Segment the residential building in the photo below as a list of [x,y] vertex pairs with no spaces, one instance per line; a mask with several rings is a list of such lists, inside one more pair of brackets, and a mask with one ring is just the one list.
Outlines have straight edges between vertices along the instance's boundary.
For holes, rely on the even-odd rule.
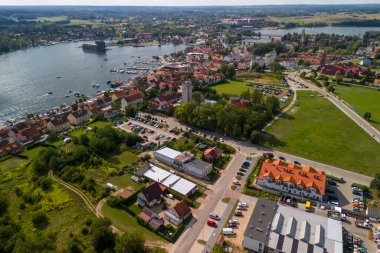
[[119,108],[115,108],[111,106],[109,106],[100,110],[103,112],[104,117],[108,120],[118,117],[120,114],[120,110]]
[[208,149],[204,151],[203,156],[206,160],[216,159],[222,156],[222,152],[220,151],[218,147],[215,146],[215,147]]
[[154,157],[159,161],[165,164],[191,175],[201,178],[205,178],[213,170],[213,165],[198,159],[194,158],[194,156],[191,152],[187,151],[181,153],[173,149],[166,147],[161,149],[154,152]]
[[177,226],[179,226],[185,219],[191,215],[191,210],[189,206],[186,201],[182,200],[178,202],[173,206],[168,208],[164,213],[164,218],[173,224]]
[[143,101],[144,97],[144,93],[142,91],[138,90],[130,90],[127,94],[126,96],[121,99],[121,108],[124,109],[129,105],[130,105],[134,106]]
[[274,51],[265,54],[263,58],[264,61],[266,66],[268,66],[273,63],[276,59],[277,55],[276,51],[272,50]]
[[138,201],[139,205],[143,206],[147,205],[147,206],[151,207],[157,204],[160,204],[161,202],[162,189],[161,188],[158,182],[154,182],[146,188],[141,191],[138,195]]
[[191,102],[192,100],[192,83],[188,81],[182,83],[182,104],[186,104]]
[[301,252],[324,253],[326,252],[343,253],[343,239],[342,222],[325,216],[321,216],[313,213],[307,212],[291,207],[280,205],[273,201],[266,199],[259,198],[252,213],[244,233],[243,246],[247,249],[256,252],[292,253],[297,252]]
[[325,194],[327,178],[326,174],[322,171],[318,171],[311,167],[301,167],[294,164],[288,164],[280,160],[273,161],[269,160],[265,160],[262,165],[259,173],[256,179],[256,183],[260,186],[295,195],[315,200],[322,201]]
[[90,117],[89,113],[85,110],[80,110],[72,112],[67,116],[67,118],[71,124],[72,125],[76,126],[89,122],[90,118]]
[[57,115],[52,118],[47,124],[47,129],[48,129],[53,132],[57,133],[58,132],[62,132],[67,130],[70,129],[71,125],[68,119],[66,114],[61,114],[63,115]]

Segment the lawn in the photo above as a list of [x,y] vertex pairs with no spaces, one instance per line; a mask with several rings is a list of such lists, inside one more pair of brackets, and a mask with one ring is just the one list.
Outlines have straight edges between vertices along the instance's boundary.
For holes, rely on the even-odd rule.
[[27,160],[22,159],[14,157],[1,161],[0,162],[0,169],[3,170],[10,170],[14,168],[27,161]]
[[218,85],[212,87],[212,89],[216,90],[218,94],[223,94],[234,95],[239,96],[240,94],[248,89],[251,91],[253,91],[253,87],[250,87],[246,85],[248,83],[245,81],[233,81],[231,80],[226,83]]
[[380,90],[374,88],[358,86],[351,86],[335,85],[336,90],[338,96],[354,107],[357,112],[362,115],[366,112],[371,112],[371,122],[373,126],[380,130]]
[[118,176],[114,176],[108,179],[108,183],[109,182],[114,185],[115,185],[120,189],[128,187],[132,187],[132,189],[130,189],[136,191],[138,190],[144,186],[145,185],[141,183],[139,184],[137,183],[131,179],[131,175],[127,174],[123,174],[125,175]]
[[137,157],[137,155],[129,151],[125,151],[118,154],[110,156],[106,159],[107,161],[112,163],[116,165],[120,169],[133,164],[139,161],[139,157]]
[[279,150],[297,155],[314,160],[367,175],[374,175],[378,170],[378,165],[380,162],[380,146],[371,138],[363,130],[332,104],[318,93],[309,91],[298,91],[298,101],[294,107],[266,130],[272,137],[267,139],[263,144]]
[[112,221],[113,225],[120,229],[124,231],[134,232],[138,233],[142,235],[148,240],[155,240],[164,241],[164,239],[158,235],[144,227],[138,224],[136,219],[127,213],[126,211],[108,206],[106,202],[103,206],[102,211],[105,217],[109,218]]

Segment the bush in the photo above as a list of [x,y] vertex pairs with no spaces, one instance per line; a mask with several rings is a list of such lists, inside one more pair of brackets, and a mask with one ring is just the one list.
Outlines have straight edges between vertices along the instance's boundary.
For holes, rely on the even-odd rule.
[[168,189],[169,193],[173,195],[173,197],[179,200],[183,200],[188,204],[193,207],[195,207],[195,202],[190,199],[182,195],[171,189]]

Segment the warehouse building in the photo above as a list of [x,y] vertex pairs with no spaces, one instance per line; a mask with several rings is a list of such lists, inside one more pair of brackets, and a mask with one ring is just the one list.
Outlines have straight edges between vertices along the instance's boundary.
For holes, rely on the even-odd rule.
[[342,222],[322,216],[306,212],[290,207],[279,205],[275,202],[265,199],[259,199],[251,216],[244,234],[243,246],[248,249],[256,252],[291,253],[303,252],[308,253],[323,253],[328,252],[339,253],[343,253],[343,239]]

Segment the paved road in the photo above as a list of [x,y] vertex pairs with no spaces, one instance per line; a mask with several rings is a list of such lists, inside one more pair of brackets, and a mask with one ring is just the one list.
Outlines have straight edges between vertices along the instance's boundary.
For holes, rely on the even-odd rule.
[[364,119],[353,110],[341,100],[334,95],[328,92],[322,88],[320,88],[303,80],[298,77],[298,73],[296,72],[292,72],[294,73],[289,73],[288,77],[289,76],[297,81],[306,85],[312,90],[314,90],[319,92],[323,95],[332,103],[345,114],[350,118],[359,126],[373,138],[376,142],[380,143],[380,132],[367,121]]
[[201,232],[209,217],[209,213],[213,211],[216,206],[221,199],[226,190],[228,189],[232,182],[237,171],[244,160],[245,156],[241,154],[237,154],[230,163],[228,167],[226,168],[225,173],[216,183],[212,193],[206,204],[204,204],[197,217],[197,221],[193,224],[189,231],[183,234],[172,248],[170,252],[180,253],[185,252],[190,252],[193,245]]
[[[195,129],[203,134],[210,136],[222,137],[225,143],[230,145],[234,147],[241,153],[247,156],[254,154],[261,154],[267,152],[272,152],[278,159],[278,156],[282,156],[287,159],[288,162],[298,161],[304,166],[311,166],[319,170],[324,170],[327,174],[331,174],[337,177],[343,177],[347,182],[351,181],[356,182],[362,184],[368,185],[372,179],[372,177],[353,172],[318,162],[294,155],[289,154],[260,146],[251,143],[247,141],[242,141],[220,135],[214,132],[210,132],[199,129]],[[179,123],[173,117],[161,118],[165,119],[170,128],[174,128],[175,127],[184,129],[189,126]],[[157,118],[161,117],[155,116]],[[190,127],[193,129],[195,127]]]

